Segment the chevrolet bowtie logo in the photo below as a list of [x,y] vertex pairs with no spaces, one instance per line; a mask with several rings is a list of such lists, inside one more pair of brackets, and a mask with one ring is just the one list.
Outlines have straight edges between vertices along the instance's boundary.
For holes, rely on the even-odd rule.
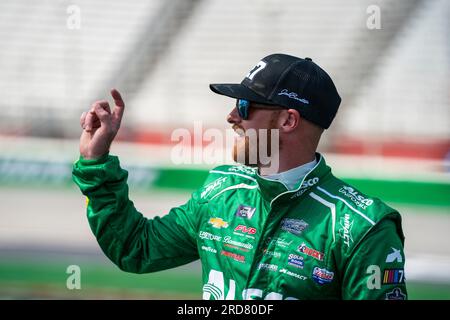
[[222,228],[226,228],[228,227],[228,223],[222,219],[220,218],[214,217],[216,218],[210,218],[208,222],[210,224],[215,228],[219,229]]

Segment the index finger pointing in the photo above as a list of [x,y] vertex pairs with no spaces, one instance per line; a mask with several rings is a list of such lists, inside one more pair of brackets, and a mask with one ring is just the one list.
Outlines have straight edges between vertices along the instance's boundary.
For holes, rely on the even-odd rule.
[[117,89],[111,89],[111,95],[114,100],[114,102],[115,106],[113,111],[113,115],[119,119],[121,119],[123,115],[125,104],[121,96],[121,95]]

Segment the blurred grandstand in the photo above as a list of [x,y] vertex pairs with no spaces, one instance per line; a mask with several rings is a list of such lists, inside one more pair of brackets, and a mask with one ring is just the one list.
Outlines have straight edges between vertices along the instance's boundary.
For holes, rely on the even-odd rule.
[[[234,103],[209,92],[208,83],[240,81],[255,62],[269,53],[278,52],[310,57],[330,73],[343,99],[340,111],[320,147],[339,176],[355,184],[364,192],[381,197],[402,212],[406,237],[407,275],[411,298],[450,299],[450,95],[450,45],[447,34],[450,3],[446,0],[315,0],[250,0],[246,1],[156,0],[112,1],[100,0],[16,0],[0,2],[0,185],[0,298],[201,298],[200,269],[196,263],[170,271],[142,276],[124,274],[105,260],[89,230],[84,214],[84,201],[70,181],[70,164],[78,158],[79,116],[95,100],[107,98],[110,86],[123,92],[127,107],[118,142],[112,148],[130,171],[131,193],[138,208],[148,216],[164,214],[173,206],[183,203],[213,165],[174,165],[170,159],[172,131],[177,128],[192,130],[194,121],[202,120],[205,128],[227,129],[225,118]],[[84,286],[78,291],[67,290],[65,269],[70,264],[81,265]],[[366,24],[370,4],[381,8],[381,29],[369,30]],[[69,6],[79,7],[80,28],[68,28]]]

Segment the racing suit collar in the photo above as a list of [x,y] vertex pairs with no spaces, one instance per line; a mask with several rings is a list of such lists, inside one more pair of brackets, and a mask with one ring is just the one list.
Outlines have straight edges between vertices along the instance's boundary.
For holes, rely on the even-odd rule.
[[331,169],[327,166],[324,158],[320,153],[316,153],[317,164],[299,181],[293,190],[289,191],[284,184],[278,181],[268,179],[256,173],[255,177],[259,186],[260,193],[264,200],[269,201],[271,206],[275,200],[283,202],[291,200],[300,197],[308,191],[312,187],[319,183],[319,181],[323,180],[325,176],[331,172]]

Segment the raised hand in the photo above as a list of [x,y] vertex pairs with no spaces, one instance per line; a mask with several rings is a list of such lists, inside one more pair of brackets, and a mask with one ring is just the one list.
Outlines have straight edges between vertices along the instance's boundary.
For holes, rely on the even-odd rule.
[[91,109],[87,112],[83,112],[80,119],[80,124],[83,129],[80,139],[80,153],[84,159],[97,159],[101,157],[109,151],[111,144],[119,130],[124,111],[125,104],[120,94],[116,89],[111,89],[111,95],[114,101],[114,109],[111,111],[108,101],[104,100],[97,101],[91,105]]

